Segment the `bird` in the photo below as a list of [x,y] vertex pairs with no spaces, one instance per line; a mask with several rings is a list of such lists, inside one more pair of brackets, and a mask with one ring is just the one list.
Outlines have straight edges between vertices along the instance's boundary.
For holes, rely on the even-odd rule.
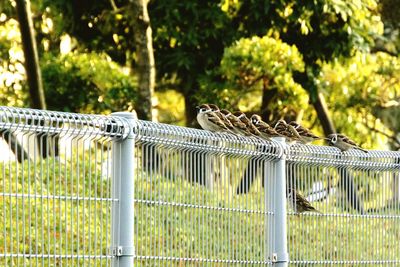
[[197,117],[196,117],[198,122],[203,129],[206,130],[214,132],[226,132],[233,133],[217,115],[212,110],[208,104],[203,104],[195,108],[198,110]]
[[270,140],[271,137],[278,137],[283,136],[277,132],[274,128],[267,123],[262,120],[261,116],[257,115],[258,114],[253,114],[250,119],[251,119],[251,121],[260,132],[262,137],[266,138],[266,139]]
[[214,104],[208,104],[208,105],[215,114],[216,116],[217,114],[218,118],[222,120],[225,125],[231,132],[236,133],[233,125],[230,120],[228,120],[224,114],[222,114],[218,106]]
[[343,134],[337,133],[333,133],[335,134],[329,134],[326,138],[326,139],[329,143],[329,145],[334,146],[340,149],[342,152],[347,151],[351,149],[355,149],[363,151],[363,152],[368,153],[368,151],[360,147],[352,140],[348,137]]
[[232,114],[234,115],[242,122],[246,125],[246,129],[247,133],[251,133],[249,134],[257,137],[261,137],[261,132],[253,125],[251,121],[244,113],[240,111],[237,111]]
[[287,122],[282,119],[281,119],[275,124],[274,128],[279,134],[285,137],[287,142],[292,143],[296,141],[299,141],[299,138],[290,131]]
[[230,121],[234,128],[233,131],[240,135],[249,136],[253,135],[247,130],[247,127],[245,123],[244,123],[229,111],[225,109],[221,109],[220,111],[224,116],[226,119]]
[[322,138],[314,134],[308,129],[304,127],[295,121],[291,121],[288,125],[288,129],[298,138],[301,143],[306,144],[310,143],[317,140],[322,139]]
[[288,194],[289,192],[288,197],[290,201],[290,202],[293,206],[293,208],[295,204],[295,212],[298,213],[303,213],[308,211],[311,212],[321,213],[322,215],[322,212],[321,212],[311,205],[309,201],[303,196],[294,189],[289,187]]

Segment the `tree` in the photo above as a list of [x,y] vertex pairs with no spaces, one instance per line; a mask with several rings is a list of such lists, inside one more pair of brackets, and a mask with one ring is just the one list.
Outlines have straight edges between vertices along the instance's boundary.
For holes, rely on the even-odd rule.
[[155,82],[155,68],[152,35],[152,30],[150,26],[150,20],[147,8],[148,0],[132,0],[132,27],[133,29],[136,47],[138,81],[138,103],[141,103],[135,107],[139,117],[145,120],[152,120],[152,100],[154,92]]
[[170,87],[177,90],[184,96],[185,102],[186,125],[195,126],[196,111],[195,107],[199,104],[197,96],[201,88],[201,80],[218,67],[222,56],[224,47],[230,45],[234,39],[236,32],[231,28],[229,16],[221,8],[220,1],[210,1],[192,0],[188,1],[170,0],[156,0],[150,2],[149,10],[155,35],[154,40],[158,79],[162,82],[167,82]]
[[25,69],[27,76],[31,102],[31,107],[38,109],[46,109],[46,105],[42,81],[38,55],[33,26],[31,10],[30,9],[30,0],[16,0],[16,6],[17,12],[20,28],[25,61]]

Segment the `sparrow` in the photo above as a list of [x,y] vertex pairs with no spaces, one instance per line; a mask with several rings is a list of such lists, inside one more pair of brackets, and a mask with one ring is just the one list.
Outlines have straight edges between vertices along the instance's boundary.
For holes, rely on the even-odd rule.
[[247,127],[245,123],[244,123],[229,111],[225,109],[220,110],[220,111],[224,116],[226,119],[230,121],[234,128],[233,131],[238,134],[246,136],[250,136],[252,135],[247,129]]
[[[321,214],[323,213],[313,207],[308,200],[294,189],[293,188],[289,188],[288,193],[289,193],[288,197],[290,201],[290,202],[293,206],[295,203],[295,212],[297,213],[301,213],[309,211],[310,212],[314,212],[321,213]],[[293,198],[294,196],[294,200]]]
[[203,104],[195,108],[198,110],[197,117],[196,117],[198,122],[203,129],[206,130],[214,132],[228,132],[233,133],[229,129],[219,117],[212,110],[208,104]]
[[262,120],[261,116],[257,115],[258,114],[253,114],[250,119],[251,119],[251,121],[260,132],[262,137],[266,138],[266,139],[270,140],[271,137],[278,137],[283,136],[277,132],[274,128],[267,123]]
[[288,125],[284,120],[280,119],[275,125],[274,128],[280,135],[285,137],[287,142],[291,143],[299,140],[299,138],[290,131]]
[[343,151],[347,151],[351,149],[357,149],[362,151],[366,153],[368,153],[368,151],[358,146],[357,145],[355,142],[343,134],[335,133],[336,134],[331,134],[327,136],[326,140],[328,140],[329,144],[329,145],[334,146],[338,148],[343,152]]
[[322,138],[314,134],[308,129],[304,127],[295,121],[291,121],[288,125],[289,130],[298,138],[301,143],[306,144],[310,143],[316,140],[322,139]]
[[225,125],[228,129],[234,133],[236,133],[233,125],[230,120],[227,119],[224,114],[222,114],[218,106],[214,104],[208,104],[208,105],[211,109],[214,114],[217,115],[220,120],[222,120]]
[[240,121],[246,125],[246,130],[249,134],[254,136],[261,137],[261,132],[253,125],[251,121],[244,113],[240,111],[237,111],[233,113]]

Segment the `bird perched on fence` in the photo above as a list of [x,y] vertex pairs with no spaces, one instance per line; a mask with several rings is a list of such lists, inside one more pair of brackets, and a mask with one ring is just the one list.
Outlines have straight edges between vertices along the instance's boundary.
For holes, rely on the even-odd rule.
[[366,153],[368,153],[368,151],[360,147],[352,140],[348,137],[343,134],[335,133],[336,134],[332,134],[328,135],[326,139],[329,143],[329,145],[334,146],[338,148],[343,152],[343,151],[347,151],[351,149],[355,149],[360,150]]
[[296,136],[301,143],[306,144],[310,143],[317,140],[322,139],[322,138],[314,134],[308,129],[304,127],[295,121],[291,121],[288,125],[288,129]]
[[197,107],[196,107],[198,111],[197,116],[197,120],[200,125],[203,129],[208,130],[214,132],[224,132],[233,133],[217,115],[210,107],[208,104],[203,104]]
[[288,196],[289,200],[293,207],[293,210],[295,205],[295,212],[297,213],[301,213],[309,211],[310,212],[323,213],[313,207],[307,199],[299,193],[293,188],[289,188],[288,191]]
[[250,119],[251,119],[251,121],[260,132],[262,137],[263,137],[268,140],[270,140],[271,137],[278,137],[283,136],[277,132],[274,128],[262,120],[261,116],[257,115],[258,114],[253,114]]
[[211,109],[211,110],[214,114],[218,116],[218,117],[232,133],[235,133],[235,129],[233,125],[220,110],[218,106],[214,104],[208,104],[208,105]]
[[254,136],[261,137],[261,132],[253,125],[251,121],[244,113],[240,111],[237,111],[233,113],[240,121],[246,125],[246,130],[249,134]]
[[234,128],[233,131],[238,134],[246,136],[250,136],[252,135],[247,129],[247,127],[245,123],[244,123],[238,118],[229,111],[225,109],[223,109],[219,111],[224,115],[226,119],[230,121]]
[[287,142],[291,143],[299,140],[299,138],[290,131],[288,124],[283,120],[281,119],[275,124],[274,129],[281,135],[285,137]]

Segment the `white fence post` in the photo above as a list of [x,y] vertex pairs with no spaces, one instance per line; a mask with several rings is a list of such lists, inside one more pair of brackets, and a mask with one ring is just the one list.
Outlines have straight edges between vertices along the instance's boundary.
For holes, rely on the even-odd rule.
[[[269,235],[268,238],[272,238],[272,249],[273,253],[272,257],[272,261],[275,266],[283,267],[288,266],[289,256],[287,246],[287,228],[286,191],[286,156],[283,152],[281,156],[275,164],[275,173],[273,173],[274,177],[268,177],[269,179],[273,178],[273,185],[267,190],[268,194],[267,198],[272,201],[272,209],[273,213],[272,220],[273,229],[272,236]],[[279,142],[282,146],[283,150],[286,146],[284,137],[276,137],[273,141]]]
[[[135,138],[134,134],[131,130],[128,136],[125,140],[118,140],[113,143],[112,154],[112,180],[113,178],[112,198],[119,200],[113,202],[112,211],[112,245],[111,254],[115,256],[112,262],[112,267],[132,267],[134,263],[134,179],[135,159],[134,161],[135,149]],[[127,112],[118,112],[111,115],[127,118],[131,125],[134,125],[137,118],[135,114]]]

